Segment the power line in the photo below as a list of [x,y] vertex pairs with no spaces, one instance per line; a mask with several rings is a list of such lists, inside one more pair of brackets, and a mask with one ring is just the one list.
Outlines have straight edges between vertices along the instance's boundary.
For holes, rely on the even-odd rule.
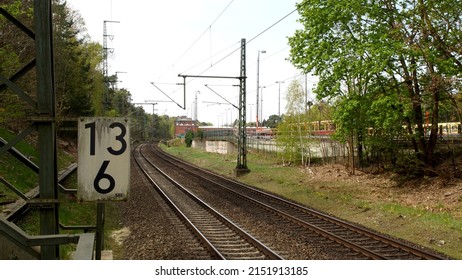
[[[274,23],[267,28],[262,31],[255,36],[253,38],[246,42],[246,45],[250,44],[249,43],[268,31],[269,30],[291,15],[298,10],[297,9],[297,8],[292,11]],[[214,66],[218,64],[226,59],[237,51],[240,50],[240,47],[235,49],[232,52],[222,58],[199,74],[200,75],[212,68]]]
[[[280,79],[279,81],[281,82],[285,82],[289,80],[293,80],[298,79],[296,78],[306,75],[304,74],[297,74],[292,76],[291,76],[284,79]],[[277,84],[278,83],[274,82],[270,84],[262,85],[263,88],[263,86],[268,88],[269,87],[273,86]],[[256,92],[256,89],[248,91],[248,93]]]
[[[223,10],[212,22],[194,41],[179,58],[175,61],[173,65],[162,74],[161,77],[173,67],[188,53],[203,36],[209,31],[211,32],[211,28],[214,23],[219,19],[232,3],[235,0],[231,0],[230,2]],[[211,35],[210,36],[210,41],[211,39]]]
[[297,11],[297,8],[286,15],[264,30],[248,41],[247,44],[248,44],[266,32],[270,29],[277,25],[278,24],[292,14],[296,11]]
[[[290,12],[262,31],[255,36],[253,38],[246,42],[246,45],[268,31],[269,30],[284,20],[298,10],[296,8]],[[241,49],[240,45],[239,47],[235,49],[216,62],[198,74],[198,75],[202,75],[203,74],[214,66],[220,63],[229,57],[237,51]],[[208,59],[205,59],[184,71],[180,72],[183,73],[192,69],[201,64]],[[192,82],[195,78],[191,78],[187,83],[188,83]],[[201,36],[203,36],[208,29],[207,28]],[[228,49],[234,46],[236,44],[235,42],[232,46],[227,48]],[[228,8],[231,3],[224,9],[226,10]],[[173,93],[177,91],[179,90],[174,90]],[[226,50],[226,49],[222,51],[220,51],[220,53]],[[217,18],[214,22],[219,18],[217,16]],[[224,11],[220,14],[221,17],[221,15]],[[287,80],[290,79],[289,77]]]
[[[217,56],[222,53],[223,53],[228,50],[234,47],[239,44],[240,44],[240,41],[238,41],[218,52],[214,55],[213,54],[212,58]],[[180,73],[183,73],[193,69],[198,66],[202,64],[206,61],[210,59],[208,58],[205,59],[197,63],[185,70]],[[235,52],[237,50],[233,50],[231,54]],[[240,45],[238,48],[239,51],[240,47]]]
[[275,52],[268,56],[266,56],[260,60],[261,62],[267,60],[280,53],[288,49],[291,46],[287,46],[283,48],[278,51]]
[[[203,63],[209,59],[207,58],[194,65],[190,67],[184,71],[183,70],[180,74],[188,71],[195,68]],[[214,57],[215,57],[224,52],[228,50],[238,44],[240,44],[240,40],[239,42],[234,43],[230,46],[222,50],[213,56]],[[182,86],[170,92],[172,94],[173,94],[183,89],[183,86]],[[197,78],[192,78],[187,81],[187,85],[188,84],[196,79]],[[178,83],[164,83],[162,84],[174,85],[178,85]],[[155,82],[155,84],[161,84],[163,83]],[[205,71],[201,73],[201,74],[205,72]],[[239,48],[240,50],[240,47]]]

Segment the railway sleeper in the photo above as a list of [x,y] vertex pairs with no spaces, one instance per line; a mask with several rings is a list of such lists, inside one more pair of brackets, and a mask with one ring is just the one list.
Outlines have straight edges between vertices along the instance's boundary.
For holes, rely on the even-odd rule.
[[350,241],[351,242],[358,244],[372,244],[369,246],[377,246],[374,244],[385,244],[381,242],[376,240],[370,240],[372,239],[367,237],[361,236],[354,237],[344,236],[339,236]]
[[201,230],[202,233],[208,237],[228,239],[240,239],[240,236],[237,235],[233,232],[229,232],[213,231]]
[[[219,243],[221,244],[217,244],[216,247],[221,248],[228,250],[242,250],[242,248],[247,244],[240,243],[230,244],[232,243],[225,244]],[[249,248],[251,248],[250,246]]]
[[411,255],[409,253],[400,251],[396,249],[387,249],[377,250],[374,248],[370,248],[373,249],[374,249],[374,251],[382,255],[387,256],[407,256]]
[[234,260],[264,260],[268,259],[263,256],[259,257],[251,257],[243,256],[241,257],[231,257],[233,258],[229,257],[228,259],[228,257],[225,259]]
[[262,260],[267,258],[262,254],[259,252],[222,252],[224,256],[228,259],[260,259]]
[[209,239],[209,241],[213,244],[217,246],[227,246],[232,247],[239,246],[243,246],[243,244],[245,244],[242,240],[238,240],[232,241],[231,242],[227,240],[223,240]]
[[208,239],[212,242],[214,242],[222,244],[242,244],[243,240],[242,238],[238,237],[232,239],[228,238],[216,237],[209,237]]
[[251,257],[252,258],[258,258],[262,257],[265,258],[264,254],[258,251],[250,251],[234,250],[236,251],[224,250],[222,251],[220,250],[222,254],[228,257],[229,256],[237,256],[240,258],[244,257],[247,258]]
[[224,233],[229,232],[233,232],[228,228],[226,228],[221,225],[213,224],[206,224],[208,225],[194,223],[194,225],[202,230],[207,231],[220,231]]
[[364,245],[365,249],[366,248],[383,251],[395,251],[400,250],[390,245],[384,243],[378,242],[376,244],[372,244]]

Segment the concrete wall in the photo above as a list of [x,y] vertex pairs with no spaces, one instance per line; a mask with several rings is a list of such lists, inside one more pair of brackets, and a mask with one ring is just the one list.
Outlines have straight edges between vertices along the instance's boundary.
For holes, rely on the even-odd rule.
[[[336,141],[328,140],[330,139],[321,139],[318,141],[313,141],[309,143],[310,155],[314,158],[319,158],[342,157],[348,155],[347,145],[341,144]],[[209,140],[205,141],[199,140],[193,140],[192,147],[195,148],[200,149],[207,152],[223,154],[228,154],[237,153],[237,147],[229,141],[215,141]],[[276,141],[272,140],[265,140],[247,139],[247,148],[258,151],[273,152],[281,152],[281,147],[277,146]]]
[[193,148],[200,149],[205,151],[205,141],[195,139],[192,141],[192,145],[191,147]]
[[209,141],[193,140],[192,146],[193,148],[197,148],[207,151],[205,152],[224,154],[232,154],[236,152],[236,148],[235,148],[234,144],[231,143],[227,141]]

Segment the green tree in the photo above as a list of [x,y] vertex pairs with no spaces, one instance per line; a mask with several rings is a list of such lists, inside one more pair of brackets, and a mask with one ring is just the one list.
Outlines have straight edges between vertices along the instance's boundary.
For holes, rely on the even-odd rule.
[[171,134],[172,128],[171,129],[172,122],[171,124],[170,119],[168,115],[157,116],[156,134],[155,135],[158,139],[167,140],[171,139],[173,138],[173,134]]
[[309,149],[308,142],[307,119],[305,113],[305,108],[304,104],[305,96],[301,83],[297,80],[293,80],[288,87],[286,97],[287,101],[286,108],[286,113],[282,122],[278,127],[278,132],[277,143],[282,149],[282,153],[283,161],[287,156],[290,161],[300,158],[302,166],[308,162]]
[[[20,69],[27,65],[34,59],[35,53],[35,47],[34,40],[27,35],[3,16],[4,15],[0,15],[0,75],[5,78],[10,79],[31,97],[35,99],[35,81],[34,68],[23,75],[13,77],[18,73]],[[28,123],[24,119],[33,112],[33,108],[21,99],[2,82],[0,82],[0,124],[5,127],[14,131],[21,131]],[[32,1],[9,0],[5,0],[0,3],[0,7],[28,27],[32,29],[33,23],[33,18]]]
[[190,130],[189,129],[186,133],[185,138],[186,147],[190,147],[192,146],[192,142],[194,138],[194,132]]
[[289,165],[299,160],[298,146],[297,133],[293,125],[297,120],[291,115],[285,115],[283,121],[278,125],[277,129],[278,133],[277,132],[276,142],[279,148],[280,148],[278,153],[280,154],[283,164],[284,165]]
[[277,126],[281,121],[281,117],[277,115],[270,115],[268,119],[264,125],[270,128],[276,128]]
[[56,70],[55,79],[55,84],[57,96],[57,109],[58,115],[74,116],[89,115],[93,115],[96,110],[95,108],[99,102],[93,96],[100,96],[103,89],[102,76],[99,66],[102,61],[101,47],[95,43],[89,42],[83,31],[86,29],[84,23],[78,13],[68,8],[67,1],[56,1],[53,7],[54,15],[53,20],[54,24],[55,66]]
[[110,102],[111,104],[111,108],[115,111],[117,116],[126,116],[130,105],[131,95],[131,94],[127,89],[121,88],[123,89],[112,89],[110,90],[111,94]]
[[[300,3],[298,7],[304,29],[298,31],[288,40],[291,47],[291,60],[294,65],[306,72],[312,72],[320,78],[316,91],[319,98],[330,98],[337,101],[336,112],[338,121],[349,121],[349,123],[339,123],[340,134],[347,136],[358,144],[368,136],[364,132],[365,126],[373,125],[384,134],[389,128],[386,121],[378,122],[371,111],[381,104],[382,116],[401,117],[395,120],[398,125],[407,125],[416,156],[428,165],[433,164],[433,156],[436,142],[440,103],[443,95],[451,92],[449,80],[455,77],[461,71],[460,30],[461,6],[459,1],[387,0],[306,0]],[[429,139],[425,138],[425,117],[427,111],[431,126]],[[394,114],[383,110],[398,110],[400,114]]]
[[170,128],[169,130],[168,123],[168,116],[160,116],[156,114],[152,115],[151,114],[152,120],[151,124],[152,130],[152,138],[156,140],[166,140],[170,139],[169,134]]

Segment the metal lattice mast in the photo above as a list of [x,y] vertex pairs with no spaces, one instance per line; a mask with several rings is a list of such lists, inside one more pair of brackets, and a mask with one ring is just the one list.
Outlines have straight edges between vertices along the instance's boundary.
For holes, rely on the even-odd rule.
[[238,154],[236,170],[236,175],[238,176],[250,172],[250,171],[247,167],[247,160],[246,156],[247,152],[246,129],[246,48],[246,40],[241,38],[241,51],[240,74],[240,84],[239,107],[239,115],[238,138]]
[[104,88],[103,107],[103,111],[104,109],[103,115],[106,114],[109,108],[109,85],[108,62],[108,50],[111,48],[108,48],[107,43],[107,39],[109,36],[112,40],[113,35],[108,35],[107,32],[107,23],[121,23],[118,21],[107,21],[106,19],[103,23],[103,70]]
[[109,87],[108,66],[108,57],[107,36],[108,38],[107,31],[107,21],[104,21],[103,26],[103,75],[104,87],[103,108],[103,114],[107,113],[108,107],[108,96]]
[[103,63],[103,71],[104,77],[107,77],[108,71],[108,63],[107,59],[108,55],[107,40],[107,21],[104,21],[103,24]]
[[[37,104],[38,114],[44,120],[37,123],[38,137],[39,163],[39,187],[40,199],[42,202],[47,201],[51,202],[47,207],[43,205],[40,210],[40,235],[52,235],[58,233],[58,207],[56,203],[58,197],[57,166],[56,130],[55,121],[55,100],[54,77],[52,33],[52,23],[51,0],[43,1],[36,0],[34,10],[35,31],[36,37]],[[41,246],[41,259],[59,259],[59,247],[55,245],[49,246]]]
[[[239,109],[238,141],[238,150],[237,165],[235,169],[235,175],[238,176],[251,172],[247,167],[247,160],[246,155],[247,151],[246,134],[246,48],[246,40],[241,38],[240,74],[240,77],[222,76],[216,76],[194,75],[185,75],[179,74],[178,77],[183,77],[184,83],[183,82],[184,90],[184,104],[186,104],[186,77],[199,78],[208,78],[231,79],[239,79],[240,84],[239,107],[233,106]],[[186,109],[171,99],[168,95],[163,92],[153,83],[152,84],[179,106],[184,109]],[[208,88],[213,91],[209,86]],[[220,97],[224,98],[218,94]]]

